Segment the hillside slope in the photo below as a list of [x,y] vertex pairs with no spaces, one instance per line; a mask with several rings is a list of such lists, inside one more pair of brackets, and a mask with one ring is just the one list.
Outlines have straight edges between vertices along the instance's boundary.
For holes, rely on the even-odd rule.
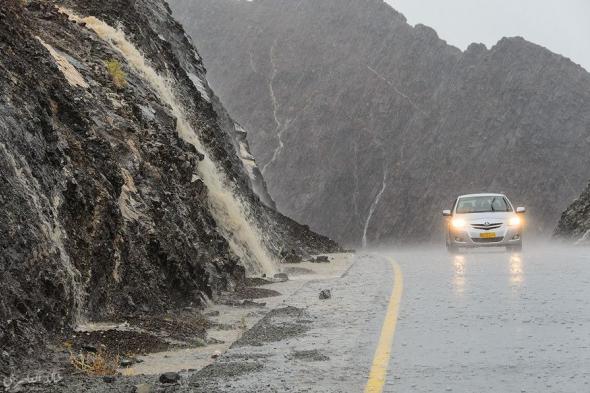
[[271,195],[282,211],[341,241],[353,244],[432,239],[440,236],[440,210],[449,207],[456,194],[483,191],[505,192],[517,203],[529,207],[529,231],[550,235],[562,211],[585,187],[590,159],[590,74],[575,63],[521,38],[504,38],[490,49],[474,43],[464,53],[438,38],[435,31],[423,25],[409,26],[404,17],[381,0],[257,0],[252,2],[229,0],[172,0],[171,6],[204,55],[210,82],[230,112],[249,130],[252,149],[265,175]]
[[202,61],[162,0],[101,1],[90,0],[58,2],[9,0],[0,9],[0,241],[0,375],[21,358],[33,358],[43,349],[37,344],[83,320],[116,319],[124,313],[156,313],[187,305],[200,306],[223,291],[231,291],[248,274],[275,273],[284,255],[338,250],[336,243],[287,218],[263,203],[253,190],[256,186],[264,200],[264,185],[239,131],[206,83]]

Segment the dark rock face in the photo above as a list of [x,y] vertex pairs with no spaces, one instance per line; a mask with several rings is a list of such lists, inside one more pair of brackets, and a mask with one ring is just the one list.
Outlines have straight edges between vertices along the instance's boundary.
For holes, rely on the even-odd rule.
[[586,189],[563,213],[556,229],[555,228],[554,237],[570,241],[574,241],[580,244],[586,244],[590,243],[590,184]]
[[223,106],[217,96],[214,96],[212,102],[213,107],[218,115],[219,123],[221,127],[230,137],[233,142],[236,152],[242,163],[251,183],[252,189],[255,193],[266,206],[276,209],[276,205],[268,191],[266,183],[261,172],[256,163],[255,159],[250,150],[247,131],[232,119]]
[[402,16],[380,0],[260,0],[251,2],[230,0],[173,0],[170,4],[205,56],[210,82],[230,112],[250,133],[250,142],[278,208],[315,229],[348,243],[435,239],[441,232],[440,210],[448,208],[456,194],[475,192],[506,192],[516,203],[528,206],[529,230],[549,234],[569,201],[579,195],[587,181],[590,140],[590,75],[571,61],[518,37],[503,39],[490,49],[474,43],[464,53],[440,40],[432,29],[422,25],[411,27]]
[[[70,326],[80,314],[90,318],[113,318],[122,313],[158,312],[186,305],[196,305],[222,291],[232,290],[244,277],[244,262],[232,250],[225,234],[232,229],[222,228],[213,215],[208,187],[197,175],[202,168],[205,153],[179,136],[173,109],[109,42],[102,39],[84,23],[70,20],[49,1],[4,1],[0,13],[0,215],[0,375],[19,357],[33,354],[34,345],[49,334]],[[264,243],[278,261],[282,249],[293,249],[302,255],[339,249],[333,241],[315,234],[260,202],[236,148],[239,141],[223,126],[211,101],[216,98],[205,82],[202,61],[161,0],[112,1],[78,0],[59,3],[82,16],[95,16],[113,26],[119,26],[155,69],[166,75],[208,153],[218,165],[237,196],[249,207],[249,220],[261,230]],[[123,83],[115,83],[115,73],[107,69],[106,62],[118,65]]]

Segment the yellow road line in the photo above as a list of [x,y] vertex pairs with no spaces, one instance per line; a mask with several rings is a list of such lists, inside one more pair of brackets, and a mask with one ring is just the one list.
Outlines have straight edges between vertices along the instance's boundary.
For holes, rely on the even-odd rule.
[[392,349],[403,289],[403,278],[400,266],[396,261],[390,258],[394,273],[394,283],[386,316],[382,327],[381,334],[373,360],[372,366],[369,374],[369,378],[364,391],[366,393],[381,393],[384,386]]

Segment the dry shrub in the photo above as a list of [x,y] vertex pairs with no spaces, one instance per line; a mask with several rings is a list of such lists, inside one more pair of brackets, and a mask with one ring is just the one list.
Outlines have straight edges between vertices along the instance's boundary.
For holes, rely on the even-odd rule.
[[89,375],[98,376],[113,375],[117,373],[117,369],[119,365],[120,360],[118,355],[111,355],[102,349],[99,349],[96,353],[90,352],[81,352],[77,354],[70,351],[70,362],[74,368]]
[[121,88],[125,87],[127,75],[123,70],[121,66],[120,62],[114,59],[112,59],[105,62],[107,70],[114,84],[117,88]]

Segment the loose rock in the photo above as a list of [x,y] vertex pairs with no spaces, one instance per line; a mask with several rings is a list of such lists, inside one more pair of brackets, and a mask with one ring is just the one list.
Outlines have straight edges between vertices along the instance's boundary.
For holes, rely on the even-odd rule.
[[178,373],[172,372],[169,372],[162,374],[159,379],[160,382],[166,384],[176,383],[180,380],[180,376]]
[[136,363],[138,363],[138,360],[139,359],[122,357],[119,362],[120,366],[124,368],[130,367],[131,366]]
[[285,273],[278,273],[274,275],[274,279],[280,282],[288,281],[288,275]]
[[248,307],[253,307],[262,308],[266,306],[266,303],[261,302],[257,302],[249,300],[244,300],[242,304],[243,306]]
[[322,300],[330,299],[331,297],[331,291],[327,289],[326,290],[322,290],[319,295],[319,299]]
[[96,353],[97,351],[97,350],[96,346],[88,344],[86,344],[82,346],[82,349],[88,352]]

